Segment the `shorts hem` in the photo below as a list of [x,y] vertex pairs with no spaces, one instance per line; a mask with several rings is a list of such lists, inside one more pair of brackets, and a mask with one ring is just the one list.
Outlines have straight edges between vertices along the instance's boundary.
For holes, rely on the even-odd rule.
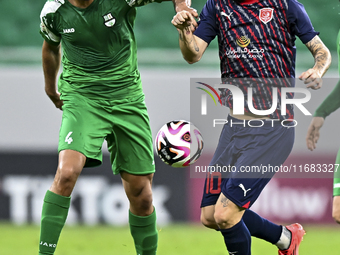
[[209,206],[216,205],[217,200],[215,203],[211,202],[212,203],[206,203],[202,204],[201,202],[200,208],[203,208]]
[[76,149],[68,148],[60,148],[62,149],[58,149],[58,154],[62,151],[66,150],[70,150],[78,152],[82,154],[86,157],[86,159],[85,163],[84,168],[95,167],[97,167],[101,165],[102,164],[102,160],[92,157],[87,156],[85,152]]
[[242,206],[240,202],[235,200],[236,199],[232,198],[224,193],[223,191],[220,192],[228,199],[236,205],[241,208],[244,208],[243,205],[244,207],[244,203]]
[[139,172],[134,172],[126,169],[120,168],[119,169],[113,170],[113,174],[116,175],[120,174],[120,172],[126,172],[133,175],[146,175],[150,174],[155,173],[155,169],[149,171]]

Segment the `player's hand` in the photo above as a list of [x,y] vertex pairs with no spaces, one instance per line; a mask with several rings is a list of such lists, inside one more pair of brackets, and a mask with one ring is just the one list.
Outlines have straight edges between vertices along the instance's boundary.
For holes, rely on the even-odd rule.
[[197,10],[191,7],[191,0],[185,0],[187,1],[176,4],[175,9],[176,13],[183,12],[181,11],[186,11],[190,13],[192,16],[193,17],[191,25],[191,31],[194,32],[198,25],[196,21],[197,18],[198,20],[198,15]]
[[60,98],[60,93],[56,92],[54,93],[50,93],[46,92],[46,93],[50,99],[58,109],[62,110],[63,102]]
[[178,12],[173,18],[171,22],[177,29],[182,30],[183,30],[192,26],[193,25],[193,21],[195,21],[193,16],[192,16],[190,12],[186,11],[180,11],[182,12]]
[[308,129],[306,139],[307,148],[312,151],[316,148],[316,144],[320,136],[320,128],[323,126],[324,122],[324,118],[322,117],[313,117]]
[[319,71],[313,68],[312,68],[302,73],[299,77],[300,80],[304,81],[304,84],[308,85],[305,87],[310,88],[316,90],[321,88],[322,86],[322,76]]

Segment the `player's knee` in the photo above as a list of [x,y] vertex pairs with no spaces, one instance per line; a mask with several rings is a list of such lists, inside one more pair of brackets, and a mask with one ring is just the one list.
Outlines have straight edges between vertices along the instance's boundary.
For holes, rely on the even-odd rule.
[[232,227],[238,223],[240,219],[230,211],[226,210],[215,210],[214,217],[214,219],[218,227],[221,228],[225,229],[226,228],[230,228]]
[[228,216],[225,212],[218,210],[217,209],[214,213],[214,221],[215,221],[218,226],[219,224],[219,226],[228,224]]
[[151,190],[144,190],[140,192],[135,192],[135,194],[129,195],[129,198],[131,206],[141,214],[143,214],[146,212],[150,211],[150,208],[152,208],[152,194]]
[[56,181],[57,181],[57,185],[61,188],[66,188],[64,189],[73,188],[80,173],[77,169],[71,166],[64,166],[58,169],[60,173],[57,175],[58,177]]
[[150,195],[142,196],[137,200],[139,200],[138,203],[141,211],[148,211],[152,205],[152,194],[148,194]]
[[205,227],[213,229],[217,229],[218,228],[215,221],[213,220],[212,220],[205,218],[202,214],[200,219],[201,221],[201,222]]

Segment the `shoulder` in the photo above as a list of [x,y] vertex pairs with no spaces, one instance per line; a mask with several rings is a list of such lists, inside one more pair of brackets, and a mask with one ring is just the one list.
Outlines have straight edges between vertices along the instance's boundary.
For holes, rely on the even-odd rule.
[[204,6],[201,13],[204,15],[215,15],[217,4],[215,1],[216,0],[207,0],[207,1]]
[[59,44],[60,40],[60,35],[57,29],[58,25],[57,26],[58,22],[59,19],[57,15],[58,12],[57,12],[60,7],[65,3],[65,0],[47,0],[41,12],[40,17],[41,22],[40,27],[40,32],[46,41],[47,41],[53,44]]
[[216,4],[217,4],[215,0],[207,0],[206,5],[205,3],[205,8],[209,9],[210,10],[215,10],[216,6]]
[[299,11],[304,10],[304,5],[298,1],[296,0],[284,0],[288,2],[288,9],[292,11],[299,12]]
[[59,8],[64,4],[65,4],[65,0],[47,0],[47,1],[44,6],[41,12],[40,17],[45,17],[49,14],[53,14],[56,13]]

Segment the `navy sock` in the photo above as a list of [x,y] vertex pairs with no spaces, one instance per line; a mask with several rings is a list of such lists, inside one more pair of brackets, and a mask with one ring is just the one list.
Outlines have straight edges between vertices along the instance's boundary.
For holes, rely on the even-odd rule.
[[229,254],[246,255],[250,255],[251,253],[251,237],[250,233],[248,229],[244,223],[242,219],[241,221],[229,229],[222,229],[220,230],[224,238],[225,243],[227,247]]
[[263,218],[254,212],[248,209],[246,209],[242,219],[249,230],[250,234],[255,237],[265,240],[273,244],[275,244],[279,241],[282,231],[282,226],[273,223]]

